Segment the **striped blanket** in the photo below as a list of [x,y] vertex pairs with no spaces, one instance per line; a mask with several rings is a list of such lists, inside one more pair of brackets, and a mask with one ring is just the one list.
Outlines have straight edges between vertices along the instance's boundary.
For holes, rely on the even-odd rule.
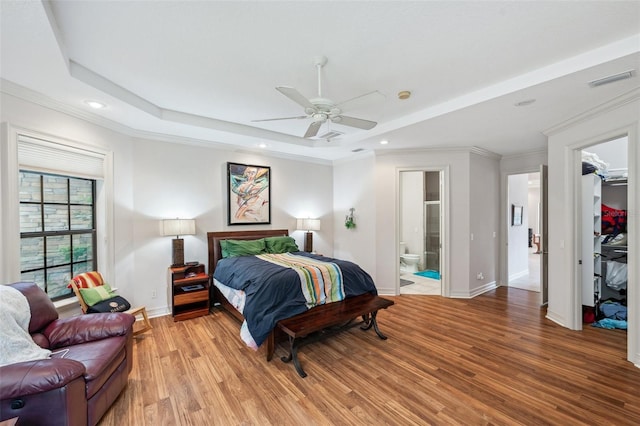
[[301,290],[306,300],[308,308],[327,303],[339,301],[345,299],[344,282],[342,272],[338,265],[332,262],[321,261],[313,258],[292,255],[291,253],[283,253],[281,254],[268,254],[258,255],[257,257],[265,261],[287,268],[293,269],[298,275],[300,279]]

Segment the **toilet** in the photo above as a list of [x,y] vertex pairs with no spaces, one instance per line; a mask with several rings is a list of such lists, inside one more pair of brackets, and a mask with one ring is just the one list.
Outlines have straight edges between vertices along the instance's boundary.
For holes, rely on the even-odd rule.
[[418,264],[420,260],[420,255],[406,253],[406,245],[404,242],[400,242],[400,268],[401,272],[409,273],[418,272]]

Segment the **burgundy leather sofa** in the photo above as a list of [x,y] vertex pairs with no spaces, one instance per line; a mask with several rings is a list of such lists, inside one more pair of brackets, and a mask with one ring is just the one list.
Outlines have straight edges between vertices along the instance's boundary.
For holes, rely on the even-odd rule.
[[111,313],[84,315],[59,320],[57,311],[45,292],[33,283],[15,283],[10,285],[26,295],[31,311],[29,332],[38,345],[54,352],[50,359],[21,362],[0,367],[0,421],[18,417],[17,425],[39,425],[56,426],[95,425],[125,388],[132,365],[133,331],[134,316],[124,313]]

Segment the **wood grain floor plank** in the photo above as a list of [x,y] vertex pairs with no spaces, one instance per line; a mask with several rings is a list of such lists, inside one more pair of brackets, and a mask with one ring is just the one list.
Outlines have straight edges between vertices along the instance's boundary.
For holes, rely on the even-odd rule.
[[640,425],[640,370],[626,360],[626,331],[586,327],[581,331],[567,330],[544,318],[545,312],[537,304],[537,294],[517,289],[501,288],[472,299],[446,299],[436,296],[394,296],[395,305],[379,313],[379,326],[390,339],[383,341],[372,332],[356,328],[300,349],[300,360],[309,376],[301,379],[291,364],[282,363],[278,357],[287,354],[287,346],[279,344],[272,362],[266,362],[264,349],[255,352],[245,347],[239,337],[239,323],[226,313],[215,309],[210,315],[180,322],[164,317],[150,319],[154,328],[136,337],[134,344],[134,366],[128,386],[101,421],[100,426],[139,425],[409,425]]

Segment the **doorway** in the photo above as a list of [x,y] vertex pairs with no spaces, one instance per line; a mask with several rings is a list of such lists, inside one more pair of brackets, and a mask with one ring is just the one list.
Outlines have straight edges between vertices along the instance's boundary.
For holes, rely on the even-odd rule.
[[399,242],[398,246],[399,284],[399,294],[443,295],[442,281],[443,265],[442,249],[444,236],[443,229],[443,192],[444,172],[440,170],[408,170],[399,172]]
[[542,196],[541,173],[537,172],[508,175],[508,237],[508,286],[534,292],[540,292],[541,288],[542,230]]
[[[598,324],[602,321],[627,327],[627,267],[628,263],[627,214],[629,204],[628,181],[628,137],[625,136],[583,148],[581,153],[582,164],[579,181],[581,188],[577,190],[581,201],[578,205],[579,236],[580,244],[576,245],[580,267],[580,272],[578,284],[580,288],[583,325]],[[610,309],[616,305],[621,309],[612,314]]]

